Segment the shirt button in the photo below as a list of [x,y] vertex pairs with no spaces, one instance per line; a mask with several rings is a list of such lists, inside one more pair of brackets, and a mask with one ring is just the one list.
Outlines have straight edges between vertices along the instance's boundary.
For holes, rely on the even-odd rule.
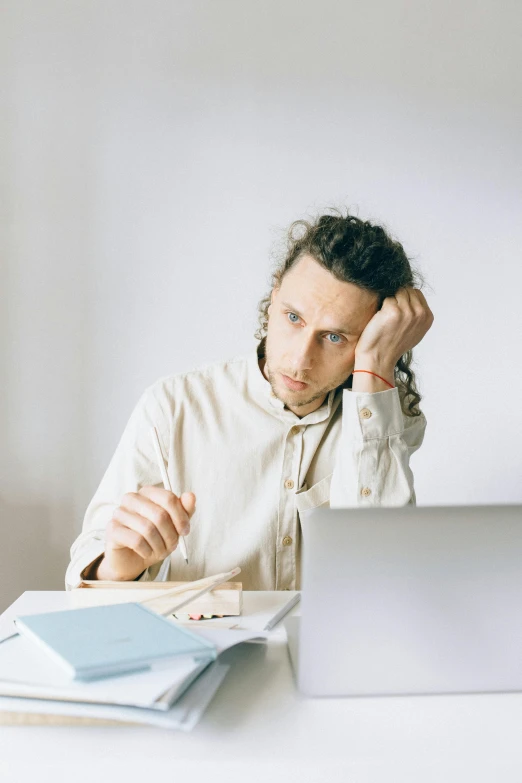
[[282,540],[283,545],[285,546],[289,546],[292,544],[293,540],[290,536],[285,536]]
[[360,412],[361,417],[365,419],[369,419],[372,415],[372,411],[367,408],[363,408]]
[[367,497],[371,495],[371,489],[367,487],[365,487],[361,490],[361,494],[365,497]]
[[287,479],[286,481],[285,479],[284,486],[288,489],[292,489],[294,486],[294,481],[291,479]]
[[290,433],[295,435],[298,434],[299,434],[300,430],[299,426],[293,426],[290,431]]

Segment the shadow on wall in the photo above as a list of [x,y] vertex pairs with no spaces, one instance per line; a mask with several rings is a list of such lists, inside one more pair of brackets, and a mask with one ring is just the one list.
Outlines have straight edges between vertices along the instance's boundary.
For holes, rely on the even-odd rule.
[[[0,611],[4,611],[19,595],[28,590],[63,590],[65,572],[69,558],[67,543],[58,549],[51,536],[51,510],[43,505],[8,505],[0,497],[0,530],[2,541],[0,548]],[[66,510],[53,508],[52,515],[56,518],[57,512],[65,516]]]

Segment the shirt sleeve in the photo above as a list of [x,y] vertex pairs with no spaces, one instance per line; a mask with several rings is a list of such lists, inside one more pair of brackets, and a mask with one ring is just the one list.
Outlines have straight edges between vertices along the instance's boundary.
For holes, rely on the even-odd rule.
[[[70,562],[65,575],[65,589],[69,590],[79,585],[82,580],[82,572],[105,551],[105,529],[114,511],[119,505],[124,494],[128,492],[136,492],[145,485],[164,487],[157,462],[150,430],[152,426],[156,426],[165,455],[165,442],[167,442],[170,423],[156,397],[153,385],[145,391],[134,408],[115,452],[96,492],[88,506],[84,517],[82,531],[72,545],[70,552]],[[161,562],[145,570],[137,581],[153,581],[160,571]]]
[[399,506],[416,503],[413,475],[409,464],[411,455],[422,445],[427,424],[424,414],[414,417],[404,415],[401,408],[398,390],[394,389],[373,393],[343,390],[342,432],[330,487],[330,504],[331,508],[377,506]]

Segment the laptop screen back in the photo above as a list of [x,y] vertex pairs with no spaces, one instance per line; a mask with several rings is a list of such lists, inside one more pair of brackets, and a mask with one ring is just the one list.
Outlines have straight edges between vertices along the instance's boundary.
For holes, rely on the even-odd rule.
[[302,517],[303,543],[303,573],[298,685],[308,695],[369,695],[522,690],[522,506],[434,507],[407,507],[397,508],[359,509],[317,509]]

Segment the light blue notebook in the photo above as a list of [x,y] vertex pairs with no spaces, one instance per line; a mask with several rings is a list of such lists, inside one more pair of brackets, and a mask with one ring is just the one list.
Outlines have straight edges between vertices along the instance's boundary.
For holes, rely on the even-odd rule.
[[14,619],[17,629],[60,662],[74,679],[87,680],[145,670],[158,663],[166,664],[170,661],[187,656],[196,660],[207,661],[215,660],[217,653],[214,645],[137,603],[124,603],[21,616]]

